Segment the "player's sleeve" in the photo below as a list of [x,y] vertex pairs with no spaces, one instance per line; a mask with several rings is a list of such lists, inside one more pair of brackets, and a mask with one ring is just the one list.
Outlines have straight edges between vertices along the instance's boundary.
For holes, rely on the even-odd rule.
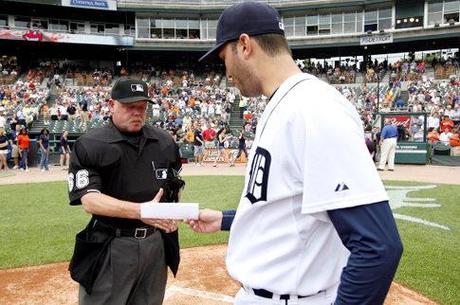
[[89,192],[101,192],[101,179],[100,174],[97,168],[94,164],[93,158],[81,141],[77,140],[74,146],[74,150],[70,158],[68,177],[69,201],[71,205],[77,205],[81,204],[81,197],[82,197]]
[[[299,167],[303,193],[302,204],[302,213],[308,214],[361,205],[388,200],[386,192],[365,143],[365,138],[361,121],[356,111],[348,102],[346,101],[340,103],[336,102],[329,105],[319,107],[313,111],[305,111],[296,117],[302,121],[295,125],[303,127],[298,131],[299,153],[295,153]],[[328,97],[332,98],[342,98],[340,97]]]
[[383,304],[398,265],[403,249],[397,228],[388,201],[367,205],[327,211],[329,216],[344,245],[350,252],[347,264],[343,270],[336,300],[334,305],[376,305]]
[[236,214],[236,210],[224,210],[223,212],[222,210],[223,216],[221,226],[221,230],[224,231],[230,231],[230,229]]

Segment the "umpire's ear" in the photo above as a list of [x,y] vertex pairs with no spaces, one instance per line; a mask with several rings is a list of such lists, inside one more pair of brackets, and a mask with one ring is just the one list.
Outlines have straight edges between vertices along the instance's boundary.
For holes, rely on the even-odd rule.
[[113,114],[115,105],[115,100],[111,98],[108,101],[109,108],[110,112],[110,114]]

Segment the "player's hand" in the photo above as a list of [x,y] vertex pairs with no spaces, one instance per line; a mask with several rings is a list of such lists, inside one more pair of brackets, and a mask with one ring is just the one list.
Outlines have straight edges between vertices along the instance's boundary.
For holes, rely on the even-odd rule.
[[[141,218],[141,221],[150,226],[152,226],[160,229],[165,231],[166,233],[170,233],[176,231],[177,229],[177,225],[175,220],[165,219],[145,218]],[[154,198],[152,202],[154,202],[160,204],[159,202],[161,199],[163,195],[163,189],[161,188],[158,192]]]
[[185,222],[189,224],[190,228],[194,231],[200,233],[210,233],[220,231],[223,217],[223,212],[219,211],[207,209],[204,209],[200,211],[198,220],[186,220]]

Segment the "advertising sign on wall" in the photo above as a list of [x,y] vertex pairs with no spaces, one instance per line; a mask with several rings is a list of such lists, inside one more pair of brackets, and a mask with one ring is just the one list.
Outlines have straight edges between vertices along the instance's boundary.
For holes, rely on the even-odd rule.
[[66,6],[82,8],[93,9],[111,10],[115,10],[117,9],[116,2],[115,0],[62,0],[62,6]]
[[370,45],[381,44],[392,43],[393,41],[393,35],[390,33],[388,33],[386,34],[371,35],[365,36],[360,37],[360,45]]
[[134,46],[134,38],[127,36],[108,36],[84,34],[56,33],[34,30],[12,30],[0,29],[0,39],[18,40],[22,40],[42,42],[68,43],[89,44],[105,45],[124,46]]

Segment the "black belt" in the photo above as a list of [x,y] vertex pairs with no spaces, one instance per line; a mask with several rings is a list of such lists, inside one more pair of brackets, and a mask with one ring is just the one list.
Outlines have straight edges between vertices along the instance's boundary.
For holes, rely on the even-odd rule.
[[[272,292],[268,291],[264,289],[257,289],[247,288],[252,290],[254,294],[255,295],[260,297],[272,299],[275,294]],[[294,297],[288,294],[281,294],[283,295],[279,295],[281,301],[282,300],[288,300]],[[313,295],[301,296],[299,295],[295,297],[299,298],[298,299],[310,297],[317,294],[311,294]],[[319,291],[318,293],[322,292],[323,291]]]
[[143,227],[141,228],[121,229],[116,229],[115,232],[117,237],[133,237],[137,239],[144,239],[157,231],[159,229],[152,227]]

